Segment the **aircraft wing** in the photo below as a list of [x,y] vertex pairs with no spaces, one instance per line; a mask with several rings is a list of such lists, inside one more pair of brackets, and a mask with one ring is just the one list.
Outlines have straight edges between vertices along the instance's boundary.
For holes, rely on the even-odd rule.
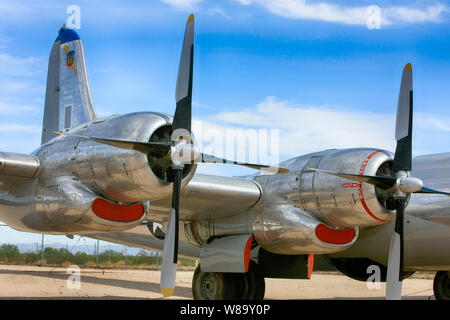
[[[255,181],[238,178],[225,177],[208,175],[196,174],[188,184],[183,189],[181,193],[180,204],[180,220],[189,221],[195,220],[218,219],[244,212],[248,209],[256,204],[262,196],[262,192],[259,186]],[[150,216],[153,221],[166,221],[171,208],[171,197],[151,202],[150,207]],[[155,220],[156,215],[159,219]]]

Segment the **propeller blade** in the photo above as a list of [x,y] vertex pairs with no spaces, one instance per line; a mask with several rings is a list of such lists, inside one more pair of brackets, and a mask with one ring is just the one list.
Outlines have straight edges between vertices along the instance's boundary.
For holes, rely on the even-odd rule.
[[173,262],[174,260],[174,248],[176,240],[175,237],[175,229],[176,219],[174,210],[172,209],[169,215],[168,226],[165,236],[164,240],[161,272],[160,279],[160,291],[166,298],[172,295],[174,291],[175,282],[176,278],[177,264]]
[[242,162],[228,160],[202,153],[194,160],[194,163],[212,163],[229,164],[242,166],[258,170],[274,173],[285,173],[289,172],[289,169],[258,164],[254,164]]
[[159,225],[153,222],[151,222],[147,221],[142,224],[146,225],[151,234],[158,239],[163,240],[164,240],[165,236],[165,234],[162,230]]
[[183,168],[174,168],[173,170],[174,174],[172,204],[172,209],[169,216],[167,232],[165,234],[163,249],[163,256],[161,273],[160,286],[161,293],[166,297],[168,297],[172,295],[174,291],[176,277],[178,254],[179,228],[179,202]]
[[154,142],[143,142],[122,140],[93,137],[82,136],[78,135],[68,134],[61,132],[56,131],[54,132],[60,135],[76,137],[82,139],[96,142],[124,149],[135,150],[147,154],[149,153],[153,155],[164,156],[170,152],[171,145],[170,143]]
[[[175,136],[172,137],[173,145],[176,148],[187,134],[191,135],[192,97],[193,63],[194,21],[194,15],[190,14],[186,26],[179,67],[175,94],[176,108],[172,125]],[[173,294],[175,284],[178,255],[179,227],[179,206],[182,177],[184,163],[172,155],[173,169],[172,167],[174,178],[173,182],[172,205],[172,209],[169,218],[169,224],[164,241],[163,256],[163,261],[161,273],[161,281],[160,285],[162,294],[167,297]],[[179,132],[180,128],[184,132]]]
[[423,187],[422,189],[416,192],[416,193],[429,194],[436,194],[450,196],[450,194],[449,192],[445,192],[432,189],[431,188]]
[[355,181],[368,183],[373,185],[384,189],[388,189],[395,185],[397,180],[395,177],[387,176],[377,176],[363,175],[344,173],[335,172],[319,169],[307,168],[313,171],[320,172]]
[[406,204],[407,194],[417,192],[423,189],[423,184],[420,179],[412,178],[408,178],[408,174],[412,169],[412,135],[413,113],[412,65],[409,62],[404,68],[401,83],[398,103],[396,123],[395,136],[397,143],[393,163],[393,169],[396,174],[396,179],[401,182],[392,195],[396,198],[397,206],[397,213],[395,223],[395,230],[392,236],[390,247],[387,272],[386,289],[386,299],[391,300],[400,300],[401,298],[404,257],[404,215]]
[[191,130],[192,100],[193,70],[194,31],[194,16],[192,13],[188,19],[186,26],[184,38],[178,72],[175,95],[176,105],[176,110],[175,112],[172,126],[174,131],[181,129],[187,130],[190,134]]
[[398,103],[396,123],[395,136],[397,143],[396,149],[394,157],[393,169],[395,172],[400,171],[411,171],[412,167],[412,134],[413,112],[413,100],[412,77],[412,67],[409,62],[404,68],[401,83]]
[[402,282],[403,271],[404,251],[404,232],[403,227],[404,217],[404,213],[406,201],[405,199],[397,199],[397,215],[395,223],[395,230],[391,240],[388,260],[386,284],[386,300],[401,300]]

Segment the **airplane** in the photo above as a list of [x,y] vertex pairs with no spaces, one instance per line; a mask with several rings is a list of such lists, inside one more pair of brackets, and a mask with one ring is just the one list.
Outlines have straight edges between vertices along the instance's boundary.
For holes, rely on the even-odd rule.
[[[386,285],[386,299],[401,299],[402,281],[416,271],[436,271],[433,288],[436,299],[449,299],[450,237],[450,152],[412,158],[413,93],[411,64],[406,64],[402,74],[395,131],[396,149],[394,153],[374,148],[330,149],[296,157],[274,166],[223,159],[200,152],[191,130],[194,36],[194,16],[190,15],[187,21],[181,53],[175,96],[176,106],[174,116],[156,112],[138,112],[99,118],[96,114],[89,87],[82,44],[78,32],[62,26],[52,48],[49,61],[41,146],[30,154],[0,152],[0,220],[18,231],[71,236],[78,235],[146,249],[162,250],[163,255],[160,284],[162,294],[167,297],[174,294],[178,254],[199,259],[192,281],[193,298],[197,300],[262,300],[265,293],[265,278],[311,279],[315,257],[325,258],[339,271],[352,279],[367,281],[369,267],[377,266]],[[243,166],[259,170],[256,174],[243,177],[227,177],[195,173],[201,163],[218,163]]]

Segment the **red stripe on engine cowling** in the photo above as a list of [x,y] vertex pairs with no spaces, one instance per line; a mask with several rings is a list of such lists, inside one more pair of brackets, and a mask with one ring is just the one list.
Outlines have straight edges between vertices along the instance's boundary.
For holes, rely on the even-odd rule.
[[353,240],[355,236],[355,232],[354,228],[341,230],[337,230],[330,228],[323,224],[320,224],[316,227],[315,232],[317,238],[326,243],[341,245],[349,243]]
[[[381,222],[386,222],[389,220],[384,220],[377,217],[371,212],[366,203],[364,197],[363,193],[362,184],[361,182],[358,182],[358,194],[360,198],[361,203],[366,212],[374,219]],[[382,150],[377,150],[369,155],[363,163],[360,169],[359,175],[363,175],[368,162],[374,155],[378,153],[384,151]]]
[[99,217],[105,220],[116,222],[130,222],[138,220],[142,217],[145,211],[144,207],[141,203],[129,205],[120,205],[109,202],[99,198],[96,198],[92,204],[92,211]]

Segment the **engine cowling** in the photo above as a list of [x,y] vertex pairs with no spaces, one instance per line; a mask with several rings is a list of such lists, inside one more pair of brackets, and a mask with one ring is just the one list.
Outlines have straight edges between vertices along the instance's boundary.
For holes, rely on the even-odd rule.
[[[94,192],[108,199],[122,203],[150,201],[168,197],[172,191],[172,180],[170,167],[171,162],[169,157],[157,158],[132,150],[128,150],[69,136],[56,138],[47,150],[41,150],[39,156],[45,157],[45,170],[50,179],[66,175],[73,175],[84,185]],[[95,121],[71,130],[70,134],[133,141],[143,141],[170,142],[172,130],[171,124],[172,118],[166,114],[147,112],[141,112],[117,116],[113,116]],[[196,165],[186,165],[184,170],[182,187],[191,179],[195,172]]]
[[342,178],[311,170],[311,168],[331,171],[365,175],[393,175],[392,164],[392,154],[387,151],[375,149],[361,148],[355,149],[331,150],[308,157],[305,161],[300,174],[300,207],[320,220],[324,220],[331,225],[341,228],[358,226],[359,227],[376,225],[388,222],[394,217],[395,202],[390,193],[366,183],[355,182]]

